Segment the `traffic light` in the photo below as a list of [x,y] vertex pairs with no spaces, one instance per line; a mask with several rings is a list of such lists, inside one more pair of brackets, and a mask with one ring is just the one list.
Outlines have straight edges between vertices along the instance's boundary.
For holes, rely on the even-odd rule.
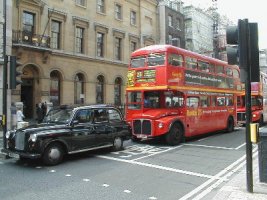
[[10,56],[10,79],[9,81],[10,85],[10,89],[16,89],[16,86],[22,83],[21,79],[20,78],[21,74],[22,74],[17,68],[22,65],[17,61],[17,60],[16,56]]
[[259,82],[260,80],[260,74],[259,59],[259,55],[258,38],[258,24],[256,23],[249,23],[250,35],[250,55],[251,71],[253,71],[253,73],[251,73],[251,82]]
[[245,69],[247,68],[247,63],[243,63],[246,59],[248,43],[248,21],[246,20],[239,20],[238,22],[238,26],[229,26],[226,31],[226,40],[228,45],[232,45],[226,48],[228,61],[229,64],[233,65],[237,64],[240,68]]

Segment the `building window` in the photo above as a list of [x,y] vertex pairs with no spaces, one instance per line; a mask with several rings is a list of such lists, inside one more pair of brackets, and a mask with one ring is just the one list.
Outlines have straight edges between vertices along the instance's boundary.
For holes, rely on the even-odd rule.
[[169,15],[168,18],[168,26],[173,27],[173,17]]
[[50,75],[50,102],[52,102],[53,106],[61,105],[60,104],[60,73],[57,71],[52,71]]
[[24,11],[23,14],[23,32],[27,32],[28,34],[32,36],[33,35],[35,30],[33,29],[35,29],[34,24],[35,26],[35,14],[28,12]]
[[114,90],[114,101],[115,105],[121,105],[122,99],[121,100],[122,94],[122,79],[118,77],[118,78],[115,79]]
[[122,18],[122,9],[121,5],[117,4],[115,4],[115,18],[121,20]]
[[130,20],[131,25],[136,25],[136,12],[135,11],[131,11],[130,15],[130,19],[131,21]]
[[137,48],[137,43],[133,41],[131,41],[130,44],[130,48],[131,52],[134,52]]
[[76,0],[76,4],[82,6],[86,6],[86,0]]
[[117,60],[121,60],[121,59],[122,55],[121,57],[122,51],[122,39],[117,37],[115,37],[115,59]]
[[97,0],[97,12],[101,13],[105,13],[105,1],[103,0]]
[[83,104],[84,102],[84,96],[85,98],[84,89],[84,75],[80,73],[76,74],[74,82],[74,103],[77,104]]
[[52,19],[51,30],[51,48],[58,49],[60,48],[60,39],[61,31],[60,26],[61,28],[61,22],[60,22],[53,20]]
[[104,76],[100,75],[97,77],[96,90],[96,103],[104,103]]
[[181,30],[180,27],[180,25],[181,23],[179,19],[176,21],[176,28],[177,30]]
[[97,56],[100,57],[104,57],[104,33],[97,32]]
[[168,36],[168,40],[169,42],[167,43],[172,45],[172,41],[173,39],[172,35],[169,34]]
[[84,29],[80,27],[76,27],[75,41],[76,53],[84,53],[83,44],[84,46],[83,42],[84,44]]

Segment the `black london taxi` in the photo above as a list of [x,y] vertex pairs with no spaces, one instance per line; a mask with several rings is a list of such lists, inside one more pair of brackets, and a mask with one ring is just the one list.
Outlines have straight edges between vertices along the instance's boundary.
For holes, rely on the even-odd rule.
[[66,154],[72,154],[100,148],[112,147],[115,151],[123,149],[123,142],[131,138],[131,128],[123,118],[121,112],[113,106],[105,105],[91,105],[87,106],[61,106],[51,109],[45,117],[41,124],[31,125],[27,127],[15,130],[7,131],[6,136],[6,147],[2,150],[9,155],[18,155],[20,159],[30,158],[32,159],[41,158],[45,165],[55,165],[60,163]]

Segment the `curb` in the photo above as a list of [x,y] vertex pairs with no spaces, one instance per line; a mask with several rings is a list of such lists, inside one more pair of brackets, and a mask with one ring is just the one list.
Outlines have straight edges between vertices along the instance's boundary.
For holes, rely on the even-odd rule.
[[7,154],[6,154],[2,152],[2,147],[0,150],[0,161],[2,158],[2,160],[7,158]]

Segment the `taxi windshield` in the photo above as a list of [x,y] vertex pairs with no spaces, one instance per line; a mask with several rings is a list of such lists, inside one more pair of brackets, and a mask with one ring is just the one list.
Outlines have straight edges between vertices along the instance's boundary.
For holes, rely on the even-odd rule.
[[69,109],[63,109],[57,108],[59,109],[51,109],[48,113],[43,120],[43,123],[64,123],[64,124],[69,122],[71,118],[73,110],[74,109],[67,108]]

